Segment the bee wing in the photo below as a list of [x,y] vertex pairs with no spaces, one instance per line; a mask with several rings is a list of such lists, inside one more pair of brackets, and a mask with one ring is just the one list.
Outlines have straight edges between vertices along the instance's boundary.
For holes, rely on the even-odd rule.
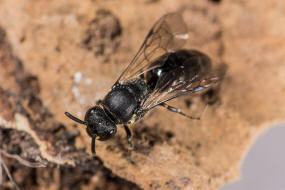
[[163,16],[155,23],[149,32],[144,41],[141,47],[131,62],[128,66],[123,72],[119,78],[116,83],[123,84],[135,78],[136,78],[152,69],[150,66],[152,62],[162,55],[168,52],[174,51],[183,47],[187,39],[188,39],[187,28],[182,17],[183,16],[176,12],[174,13],[170,13]]
[[156,83],[154,90],[150,93],[148,97],[142,102],[140,107],[141,111],[145,111],[149,110],[158,105],[162,103],[184,95],[195,94],[200,93],[205,91],[209,88],[217,84],[221,79],[211,68],[211,60],[204,54],[194,50],[189,52],[193,55],[191,57],[181,64],[170,71],[161,76]]

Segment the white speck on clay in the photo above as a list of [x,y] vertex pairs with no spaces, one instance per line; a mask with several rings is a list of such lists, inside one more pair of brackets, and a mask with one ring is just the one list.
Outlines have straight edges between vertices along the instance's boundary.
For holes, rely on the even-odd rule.
[[77,114],[77,117],[81,118],[79,117],[82,117],[82,113],[81,112],[77,112],[76,116]]
[[79,101],[80,104],[82,105],[86,103],[86,102],[85,98],[81,98]]
[[73,95],[77,98],[81,95],[80,94],[78,87],[74,86],[73,88],[72,86],[72,91]]
[[85,81],[86,85],[91,85],[93,81],[92,80],[91,78],[86,78]]
[[82,78],[82,73],[80,72],[76,72],[74,75],[74,81],[77,85],[78,84],[81,82]]

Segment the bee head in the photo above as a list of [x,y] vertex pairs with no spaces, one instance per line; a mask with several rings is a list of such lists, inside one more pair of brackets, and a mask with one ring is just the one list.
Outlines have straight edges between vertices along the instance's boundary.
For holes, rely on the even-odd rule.
[[98,106],[95,106],[91,108],[86,112],[84,121],[83,121],[79,119],[67,112],[65,112],[65,115],[69,117],[71,119],[79,123],[87,126],[86,130],[89,136],[98,140],[104,141],[109,139],[114,136],[117,130],[117,128],[115,124],[106,114],[102,108]]
[[96,138],[97,139],[103,141],[110,139],[116,132],[117,130],[117,128],[114,122],[109,118],[101,107],[97,106],[91,108],[86,112],[85,117],[85,121],[87,126],[86,130],[89,136],[94,137],[95,134]]

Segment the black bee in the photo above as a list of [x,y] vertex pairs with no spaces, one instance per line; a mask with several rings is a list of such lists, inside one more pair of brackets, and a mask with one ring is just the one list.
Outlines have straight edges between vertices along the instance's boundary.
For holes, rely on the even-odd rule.
[[192,119],[199,119],[188,115],[176,108],[168,105],[165,102],[178,97],[205,91],[214,85],[219,81],[219,77],[211,75],[211,61],[208,56],[198,51],[182,49],[188,37],[187,32],[187,28],[182,17],[179,13],[169,13],[159,19],[150,30],[137,54],[115,83],[110,91],[103,100],[98,101],[97,105],[89,109],[86,113],[83,121],[66,112],[66,116],[79,123],[87,126],[86,131],[92,139],[91,150],[95,156],[95,139],[103,141],[110,139],[116,133],[117,129],[116,125],[123,124],[127,135],[129,149],[132,149],[131,132],[127,124],[132,124],[144,116],[148,111],[157,106],[161,106],[166,108],[171,111]]

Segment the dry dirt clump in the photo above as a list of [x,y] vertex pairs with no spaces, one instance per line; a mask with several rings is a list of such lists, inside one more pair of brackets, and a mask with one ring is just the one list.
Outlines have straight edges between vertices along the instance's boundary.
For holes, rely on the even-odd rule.
[[[228,0],[212,1],[206,0],[195,2],[185,0],[173,1],[126,1],[78,1],[74,0],[50,1],[38,1],[16,0],[1,2],[0,9],[0,189],[14,189],[13,183],[5,173],[5,165],[17,185],[22,189],[203,189],[217,189],[223,184],[238,177],[243,157],[259,134],[273,124],[284,122],[285,110],[285,54],[285,26],[279,24],[285,22],[285,2],[278,0],[266,0],[258,3],[253,0],[244,1],[240,0],[232,1]],[[64,112],[68,111],[83,119],[86,110],[105,95],[135,54],[153,23],[164,13],[181,10],[189,31],[189,40],[184,48],[200,50],[210,56],[214,66],[225,64],[226,68],[218,70],[227,74],[219,87],[199,97],[182,97],[169,103],[194,116],[199,116],[207,103],[208,107],[201,121],[191,120],[158,108],[150,112],[140,121],[133,126],[134,138],[133,165],[129,160],[124,130],[120,126],[115,137],[105,142],[96,142],[97,158],[92,160],[90,149],[90,139],[83,128],[64,116]]]
[[108,57],[112,55],[118,47],[120,43],[121,29],[120,23],[118,18],[111,13],[110,11],[102,10],[98,10],[95,19],[94,19],[88,24],[88,28],[85,32],[85,36],[83,39],[83,46],[87,49],[94,52],[95,56],[99,57],[100,55],[104,55],[105,60],[108,60]]

